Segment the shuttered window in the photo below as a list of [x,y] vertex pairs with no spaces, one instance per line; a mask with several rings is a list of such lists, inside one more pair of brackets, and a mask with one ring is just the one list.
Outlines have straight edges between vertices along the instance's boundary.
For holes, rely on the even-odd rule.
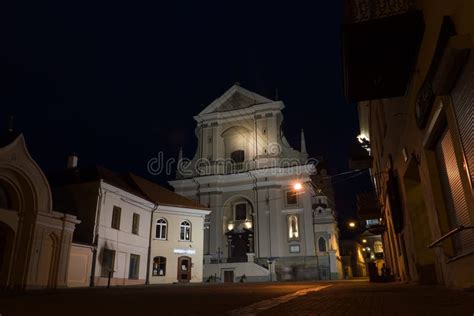
[[[458,226],[471,226],[468,207],[466,199],[466,194],[462,185],[462,181],[459,167],[456,158],[450,130],[446,129],[440,138],[436,146],[436,152],[438,160],[443,190],[447,204],[451,228],[452,229]],[[474,246],[474,230],[466,230],[454,236],[456,252],[460,254]]]
[[471,181],[471,184],[474,184],[474,57],[472,53],[469,60],[465,66],[459,79],[454,89],[452,90],[451,95],[453,101],[454,109],[464,153],[466,159]]

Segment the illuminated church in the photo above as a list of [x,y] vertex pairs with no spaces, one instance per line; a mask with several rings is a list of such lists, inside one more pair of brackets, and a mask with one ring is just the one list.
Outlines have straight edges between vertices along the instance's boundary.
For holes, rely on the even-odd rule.
[[275,101],[245,89],[235,84],[194,117],[198,125],[194,131],[199,142],[193,159],[183,159],[181,152],[176,180],[170,181],[176,192],[209,207],[212,211],[205,228],[204,251],[204,281],[237,282],[241,280],[250,281],[321,279],[339,279],[342,273],[338,242],[338,230],[333,208],[329,176],[316,160],[308,159],[303,131],[302,130],[300,151],[292,148],[282,132],[283,110],[285,106],[282,101]]

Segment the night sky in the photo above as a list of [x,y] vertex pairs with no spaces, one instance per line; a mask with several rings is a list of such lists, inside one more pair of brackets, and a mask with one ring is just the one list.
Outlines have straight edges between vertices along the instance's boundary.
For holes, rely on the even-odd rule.
[[[172,4],[127,2],[93,3],[62,1],[45,3],[33,2],[27,6],[11,1],[0,5],[1,48],[0,55],[0,116],[3,130],[9,113],[14,113],[16,130],[24,133],[31,154],[46,172],[64,169],[69,152],[78,153],[80,165],[99,164],[116,171],[130,171],[161,183],[168,177],[147,175],[146,162],[163,150],[166,157],[176,157],[180,146],[184,146],[184,155],[192,158],[196,145],[194,116],[237,81],[245,88],[271,98],[277,94],[286,105],[284,127],[287,138],[294,147],[299,148],[300,127],[305,129],[308,150],[311,155],[324,155],[332,173],[347,172],[348,149],[358,132],[356,106],[347,103],[343,95],[343,84],[341,50],[342,1],[320,1],[302,5],[261,4],[223,1],[207,5],[197,1],[182,1]],[[348,217],[353,211],[354,192],[358,191],[359,179],[353,179],[337,183],[339,213]]]

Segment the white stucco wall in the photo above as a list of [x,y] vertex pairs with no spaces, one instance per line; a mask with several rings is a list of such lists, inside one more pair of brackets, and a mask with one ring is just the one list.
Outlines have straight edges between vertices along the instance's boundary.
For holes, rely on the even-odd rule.
[[[97,285],[103,285],[107,283],[107,279],[101,277],[102,267],[102,259],[103,249],[115,250],[115,256],[113,280],[112,284],[118,285],[125,284],[145,284],[146,276],[148,249],[150,228],[151,212],[154,206],[152,203],[105,183],[101,183],[103,191],[98,208],[100,208],[98,250],[95,275]],[[140,255],[138,279],[129,279],[130,254]],[[120,229],[115,229],[111,227],[113,210],[114,206],[121,207]],[[140,214],[138,235],[132,234],[133,213]]]

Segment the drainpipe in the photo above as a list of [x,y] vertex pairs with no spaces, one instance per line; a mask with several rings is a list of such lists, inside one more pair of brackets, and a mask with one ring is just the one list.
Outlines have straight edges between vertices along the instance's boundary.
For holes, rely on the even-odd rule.
[[149,237],[149,241],[147,257],[147,265],[146,276],[146,280],[145,284],[148,285],[150,284],[150,275],[151,255],[151,244],[152,240],[153,224],[153,216],[155,211],[157,210],[158,204],[155,203],[153,208],[151,212],[150,226]]
[[94,287],[95,285],[95,276],[96,266],[98,246],[99,232],[100,217],[102,202],[103,193],[102,190],[102,180],[100,180],[99,183],[98,195],[97,200],[96,219],[95,224],[93,242],[93,254],[91,271],[90,282],[90,287]]
[[[199,205],[200,203],[201,205],[201,197],[200,184],[193,176],[192,180],[196,185],[196,193]],[[207,246],[207,253],[205,254],[209,255],[211,252],[210,246],[211,244],[211,238],[210,221],[209,224]],[[210,195],[208,192],[208,202],[210,208]],[[210,220],[210,215],[209,217],[209,222]]]

